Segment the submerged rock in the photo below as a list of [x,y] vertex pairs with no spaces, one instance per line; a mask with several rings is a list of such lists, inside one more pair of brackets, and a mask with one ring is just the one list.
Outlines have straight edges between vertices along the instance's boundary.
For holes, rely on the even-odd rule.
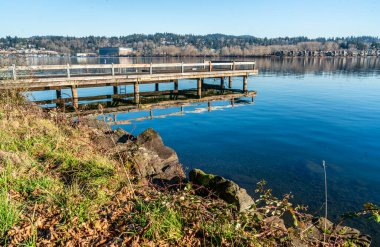
[[[338,241],[342,241],[345,243],[349,243],[351,244],[346,246],[354,246],[369,247],[371,244],[371,237],[367,235],[360,232],[359,230],[349,227],[335,224],[329,220],[322,217],[315,217],[311,215],[308,215],[310,218],[304,222],[300,228],[303,234],[301,239],[298,237],[292,237],[291,239],[293,246],[308,246],[308,244],[313,243],[317,246],[324,241],[324,233],[326,233],[326,237],[331,240]],[[326,222],[326,230],[325,227],[325,220]],[[332,234],[333,236],[329,235]]]
[[232,181],[216,175],[211,174],[207,174],[202,171],[198,169],[192,169],[189,174],[189,178],[192,183],[203,186],[207,190],[208,190],[212,193],[214,193],[220,198],[227,202],[227,203],[235,205],[240,211],[244,211],[250,208],[250,207],[254,202],[252,198],[248,194],[245,189],[241,188],[235,183]]

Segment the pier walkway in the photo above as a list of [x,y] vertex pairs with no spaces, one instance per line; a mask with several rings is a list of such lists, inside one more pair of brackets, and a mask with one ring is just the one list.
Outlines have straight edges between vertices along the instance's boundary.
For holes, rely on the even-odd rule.
[[73,106],[78,108],[78,93],[77,88],[108,86],[113,86],[115,98],[120,97],[118,91],[118,87],[124,85],[134,85],[133,92],[134,102],[139,105],[140,99],[139,84],[155,84],[155,91],[158,92],[160,83],[174,83],[174,93],[179,93],[178,88],[179,80],[186,79],[192,79],[197,81],[197,96],[201,99],[203,80],[206,78],[220,78],[220,88],[223,90],[225,83],[225,79],[228,79],[228,87],[231,88],[232,80],[233,77],[243,77],[243,85],[242,92],[247,92],[247,86],[248,76],[259,73],[255,66],[255,62],[213,62],[209,61],[201,63],[178,63],[148,64],[108,64],[62,65],[22,66],[11,66],[7,68],[0,68],[0,89],[19,88],[31,91],[48,90],[56,90],[57,100],[62,99],[62,94],[61,90],[64,88],[70,88],[72,93]]

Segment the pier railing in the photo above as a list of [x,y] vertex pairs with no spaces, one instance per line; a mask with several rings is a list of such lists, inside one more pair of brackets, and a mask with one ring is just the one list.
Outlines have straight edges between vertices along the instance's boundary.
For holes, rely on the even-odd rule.
[[14,65],[0,69],[0,79],[14,80],[36,78],[64,78],[92,76],[106,76],[146,74],[182,73],[211,72],[222,71],[245,70],[255,70],[255,62],[214,62],[208,61],[201,63],[184,63],[136,64],[84,64],[49,65],[27,66],[18,66]]

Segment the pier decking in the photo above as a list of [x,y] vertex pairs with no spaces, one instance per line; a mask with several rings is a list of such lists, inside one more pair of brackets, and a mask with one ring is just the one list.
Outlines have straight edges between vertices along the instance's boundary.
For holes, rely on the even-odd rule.
[[247,92],[247,86],[248,76],[259,73],[255,68],[255,62],[209,62],[200,63],[178,63],[156,64],[109,64],[63,65],[25,66],[13,66],[0,69],[0,89],[19,88],[35,91],[42,90],[56,90],[57,101],[62,99],[61,89],[66,88],[71,88],[73,105],[77,109],[79,100],[77,88],[91,87],[110,86],[114,87],[114,98],[119,98],[132,95],[118,93],[118,86],[127,85],[134,85],[133,90],[133,97],[136,104],[140,104],[140,96],[145,94],[139,92],[139,84],[148,84],[155,83],[155,91],[158,92],[160,83],[174,83],[174,89],[171,93],[179,94],[178,88],[179,80],[186,79],[192,79],[197,80],[197,94],[198,98],[202,98],[202,92],[203,80],[206,78],[220,78],[220,88],[223,92],[225,79],[228,78],[228,87],[231,89],[232,77],[243,77],[243,85],[242,92]]

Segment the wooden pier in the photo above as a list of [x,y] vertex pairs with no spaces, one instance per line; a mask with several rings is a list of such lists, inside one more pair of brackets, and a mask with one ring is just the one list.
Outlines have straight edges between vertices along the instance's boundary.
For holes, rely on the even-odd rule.
[[109,86],[113,86],[114,90],[114,98],[120,98],[121,95],[126,96],[118,92],[118,87],[124,85],[133,85],[133,93],[134,103],[140,104],[140,96],[144,94],[139,91],[139,84],[155,84],[155,91],[159,92],[159,84],[164,83],[174,83],[174,93],[178,93],[179,83],[181,79],[192,79],[197,81],[197,97],[202,99],[202,87],[205,78],[220,78],[220,89],[223,93],[225,77],[227,78],[231,89],[232,77],[243,77],[243,83],[242,92],[248,92],[248,76],[259,73],[255,66],[255,62],[214,62],[209,61],[201,63],[177,63],[155,64],[109,64],[63,65],[23,66],[13,66],[0,69],[0,89],[20,88],[31,91],[48,90],[56,90],[57,101],[62,100],[62,88],[71,88],[73,106],[77,109],[79,99],[78,88]]

